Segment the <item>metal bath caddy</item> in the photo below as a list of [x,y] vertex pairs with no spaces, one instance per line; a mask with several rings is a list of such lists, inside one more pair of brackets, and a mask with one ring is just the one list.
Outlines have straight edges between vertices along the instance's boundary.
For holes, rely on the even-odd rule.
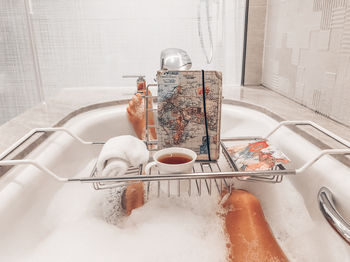
[[[221,138],[222,153],[218,161],[197,161],[194,166],[193,173],[187,174],[172,174],[162,175],[158,174],[157,170],[152,169],[150,175],[143,175],[143,166],[137,167],[130,167],[126,174],[120,177],[101,177],[97,175],[96,168],[96,163],[92,170],[90,176],[78,178],[67,178],[61,177],[34,160],[25,159],[15,160],[6,160],[7,157],[37,133],[42,133],[63,132],[69,135],[77,141],[85,145],[101,145],[105,142],[93,142],[84,140],[67,129],[62,127],[52,128],[38,128],[31,131],[0,155],[0,166],[32,165],[41,170],[43,174],[47,175],[59,182],[68,183],[74,182],[91,183],[96,190],[109,189],[128,185],[143,182],[145,185],[147,196],[153,192],[158,196],[165,194],[169,196],[176,195],[187,194],[190,196],[194,194],[201,195],[205,192],[210,195],[215,191],[220,194],[227,192],[231,192],[234,179],[250,182],[281,183],[286,175],[297,175],[303,172],[323,156],[328,155],[345,155],[350,154],[350,143],[337,135],[311,121],[282,121],[265,136],[261,137],[241,137]],[[242,141],[267,140],[278,130],[282,127],[287,127],[290,126],[310,126],[345,146],[345,149],[332,149],[322,150],[314,157],[298,168],[286,168],[282,165],[278,165],[274,170],[256,171],[239,171],[235,163],[230,156],[223,142],[232,141]],[[342,237],[350,244],[350,239],[349,235],[350,229],[350,225],[340,216],[331,200],[331,192],[324,193],[324,189],[319,195],[319,201],[322,212],[329,222]],[[148,124],[148,114],[146,114],[146,122],[145,143],[150,151],[157,150],[157,140],[150,140],[149,132],[149,128],[156,126]],[[145,101],[145,111],[156,111],[156,109],[148,109],[149,99],[156,98],[144,95]],[[148,94],[148,87],[153,85],[148,85],[146,94]]]

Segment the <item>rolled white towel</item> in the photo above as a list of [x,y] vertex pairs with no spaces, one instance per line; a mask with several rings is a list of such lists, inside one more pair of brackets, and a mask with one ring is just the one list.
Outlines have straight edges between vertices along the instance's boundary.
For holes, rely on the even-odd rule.
[[149,152],[144,142],[136,137],[128,135],[124,135],[109,139],[105,144],[102,149],[98,158],[96,167],[97,169],[97,174],[100,176],[120,176],[125,174],[129,166],[137,167],[141,164],[147,163],[149,156]]

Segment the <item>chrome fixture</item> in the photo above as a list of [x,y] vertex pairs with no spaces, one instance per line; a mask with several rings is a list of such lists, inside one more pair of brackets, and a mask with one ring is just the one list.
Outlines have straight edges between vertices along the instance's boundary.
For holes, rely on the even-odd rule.
[[349,244],[350,244],[350,224],[346,222],[342,216],[340,215],[335,206],[332,193],[328,188],[324,187],[322,187],[319,191],[318,196],[319,206],[322,213],[328,222],[341,237]]
[[137,78],[137,81],[145,81],[145,75],[123,75],[122,78]]
[[187,52],[181,49],[177,48],[170,48],[162,50],[160,57],[160,64],[161,70],[187,70],[191,69],[192,65],[191,59],[187,53]]
[[137,92],[142,93],[146,88],[146,84],[145,75],[124,75],[121,77],[126,78],[137,78],[136,83],[137,88]]

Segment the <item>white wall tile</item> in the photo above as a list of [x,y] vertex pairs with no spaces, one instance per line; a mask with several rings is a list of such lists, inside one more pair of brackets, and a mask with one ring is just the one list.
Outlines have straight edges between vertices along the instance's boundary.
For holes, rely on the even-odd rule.
[[[34,13],[33,18],[35,35],[44,87],[46,96],[54,95],[60,88],[99,86],[126,86],[135,87],[135,81],[121,78],[123,74],[144,74],[150,83],[160,67],[159,55],[162,49],[173,47],[181,48],[187,51],[192,59],[194,69],[206,69],[223,71],[225,86],[239,85],[241,80],[245,0],[229,1],[219,0],[88,0],[32,0]],[[24,1],[14,0],[1,0],[0,5],[0,54],[2,58],[0,62],[0,124],[38,102],[38,95],[35,89],[35,81],[25,18]],[[199,40],[197,18],[199,3],[202,3],[203,32],[206,36],[206,1],[209,5],[209,18],[213,35],[214,53],[212,64],[207,64]]]

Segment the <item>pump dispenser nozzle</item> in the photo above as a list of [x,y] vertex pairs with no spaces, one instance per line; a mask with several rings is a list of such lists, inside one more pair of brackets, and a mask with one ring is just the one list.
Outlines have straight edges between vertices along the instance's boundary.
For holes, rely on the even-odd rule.
[[146,83],[145,76],[143,75],[124,75],[121,77],[126,78],[137,78],[136,82],[137,84],[137,92],[141,92],[145,90],[146,90]]

